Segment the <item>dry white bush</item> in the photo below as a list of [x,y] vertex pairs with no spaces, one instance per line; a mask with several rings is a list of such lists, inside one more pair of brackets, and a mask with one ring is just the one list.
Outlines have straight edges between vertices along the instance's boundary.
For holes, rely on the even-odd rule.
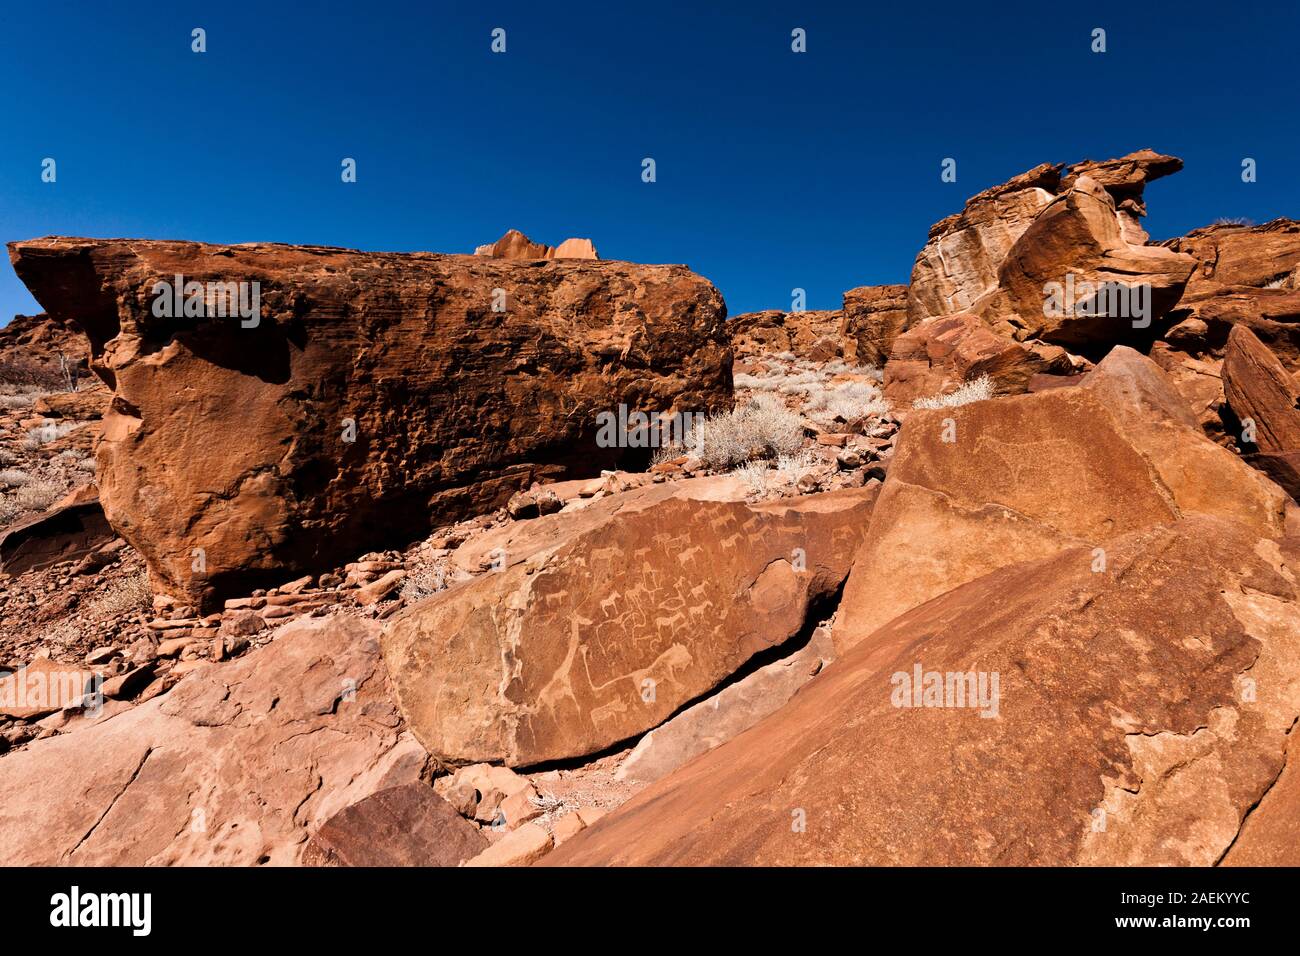
[[22,486],[32,481],[32,476],[25,472],[19,469],[5,469],[0,471],[0,489],[6,490]]
[[62,487],[50,481],[27,476],[29,480],[21,484],[10,494],[0,496],[0,526],[6,525],[21,517],[47,509],[65,494]]
[[6,449],[0,448],[0,466],[6,466],[15,463],[18,459],[18,457]]
[[96,469],[96,461],[94,457],[86,457],[77,461],[75,467],[79,470],[94,473]]
[[775,465],[775,470],[780,474],[793,476],[795,481],[816,464],[817,459],[809,450],[804,449],[792,455],[783,455],[778,458]]
[[750,461],[733,469],[731,474],[738,478],[746,487],[749,492],[754,495],[762,495],[766,489],[768,468],[765,463],[757,461]]
[[26,449],[34,450],[62,437],[74,429],[76,425],[69,422],[58,422],[51,420],[47,420],[40,425],[27,431],[23,444]]
[[932,409],[956,407],[992,398],[994,394],[994,386],[987,374],[980,377],[964,383],[955,391],[947,395],[942,394],[915,400],[912,406],[917,409]]
[[729,412],[711,416],[700,425],[693,428],[686,438],[685,448],[700,457],[708,467],[721,469],[744,463],[752,459],[772,458],[795,453],[803,444],[803,431],[798,415],[789,410],[779,398],[762,392]]
[[29,407],[33,404],[38,393],[32,392],[13,393],[0,394],[0,408],[8,408],[8,409]]
[[876,385],[866,382],[853,381],[828,386],[809,392],[803,411],[806,416],[820,425],[826,425],[837,419],[848,422],[882,415],[889,411],[889,405]]
[[769,390],[777,386],[779,379],[775,377],[764,377],[756,376],[745,373],[738,373],[733,376],[733,384],[735,388],[742,388],[752,390]]
[[88,604],[86,615],[93,619],[113,619],[128,616],[145,610],[152,605],[152,593],[149,586],[147,572],[143,571],[112,582],[105,592]]

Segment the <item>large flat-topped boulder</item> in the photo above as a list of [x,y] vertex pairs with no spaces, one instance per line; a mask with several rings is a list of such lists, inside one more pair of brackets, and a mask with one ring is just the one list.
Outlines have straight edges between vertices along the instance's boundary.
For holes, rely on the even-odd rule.
[[1277,544],[1230,520],[1196,516],[1166,526],[1117,537],[1106,568],[1098,572],[1090,547],[1077,547],[988,574],[904,615],[831,664],[778,711],[746,732],[664,777],[547,857],[542,865],[1212,865],[1225,857],[1265,865],[1294,862],[1294,777],[1287,781],[1288,734],[1300,714],[1300,622],[1294,585],[1297,566]]
[[[618,410],[705,411],[730,404],[731,385],[724,305],[713,285],[683,267],[589,260],[525,261],[490,256],[364,253],[333,248],[257,244],[226,246],[181,242],[50,238],[10,244],[13,267],[54,318],[78,322],[91,341],[93,367],[115,390],[97,459],[101,499],[110,523],[147,559],[156,587],[203,602],[341,563],[371,548],[406,545],[433,525],[489,510],[534,480],[594,475],[629,453],[597,445],[598,413]],[[196,311],[179,302],[167,318],[157,304],[177,278],[203,284]],[[229,289],[258,315],[215,315],[227,303],[220,283],[245,283]]]
[[433,596],[399,614],[387,628],[382,647],[406,722],[431,754],[447,763],[499,762],[522,767],[594,753],[656,726],[685,704],[718,685],[757,653],[782,645],[809,625],[810,610],[840,587],[866,526],[876,489],[861,488],[751,506],[741,502],[669,497],[649,507],[621,509],[602,521],[480,577]]

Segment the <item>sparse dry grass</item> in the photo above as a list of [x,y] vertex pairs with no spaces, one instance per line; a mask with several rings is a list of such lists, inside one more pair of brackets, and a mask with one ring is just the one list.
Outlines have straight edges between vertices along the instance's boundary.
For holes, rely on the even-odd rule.
[[142,570],[135,574],[115,581],[99,596],[87,606],[86,616],[93,620],[106,620],[124,617],[144,611],[150,607],[152,602],[152,593],[149,585],[147,572]]
[[32,476],[26,472],[19,469],[8,468],[0,471],[0,490],[6,490],[19,487],[27,484],[32,481]]
[[63,496],[64,491],[61,486],[49,480],[36,478],[16,470],[10,470],[3,473],[8,487],[14,489],[12,493],[0,496],[0,526],[5,526],[26,515],[46,510]]
[[882,415],[889,411],[889,406],[878,387],[869,382],[853,381],[827,386],[809,392],[803,410],[805,415],[819,425],[827,425],[837,419],[848,422]]
[[35,450],[66,435],[77,427],[74,423],[61,421],[47,420],[40,425],[27,431],[26,435],[23,441],[23,447],[29,450]]
[[766,463],[758,461],[749,461],[733,469],[731,474],[740,480],[752,495],[762,495],[766,489],[768,468]]
[[0,408],[4,409],[23,408],[31,406],[40,393],[36,392],[19,392],[15,393],[0,393]]
[[994,394],[994,386],[987,374],[964,383],[952,393],[932,396],[915,400],[912,406],[917,409],[934,409],[956,407],[992,398]]

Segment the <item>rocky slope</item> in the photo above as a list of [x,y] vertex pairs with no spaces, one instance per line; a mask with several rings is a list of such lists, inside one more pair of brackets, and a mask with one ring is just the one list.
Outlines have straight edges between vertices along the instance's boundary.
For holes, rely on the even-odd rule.
[[[1112,160],[1040,167],[980,194],[931,230],[909,285],[848,289],[841,311],[753,313],[728,322],[716,290],[684,268],[598,261],[581,243],[549,249],[513,231],[475,256],[386,256],[317,248],[43,239],[10,246],[18,269],[51,312],[0,335],[1,502],[0,693],[0,863],[484,866],[650,864],[1296,865],[1300,770],[1290,736],[1300,719],[1300,418],[1292,296],[1300,245],[1295,222],[1213,226],[1158,244],[1142,230],[1147,185],[1182,165],[1148,149]],[[262,282],[262,320],[155,317],[148,292],[155,273],[207,281],[243,276]],[[1107,313],[1044,314],[1052,285],[1069,277],[1149,285],[1150,325]],[[654,443],[625,418],[617,442],[598,441],[594,416],[619,406],[707,414]],[[73,324],[86,329],[99,386],[48,374]],[[205,575],[191,569],[195,548],[223,556]]]

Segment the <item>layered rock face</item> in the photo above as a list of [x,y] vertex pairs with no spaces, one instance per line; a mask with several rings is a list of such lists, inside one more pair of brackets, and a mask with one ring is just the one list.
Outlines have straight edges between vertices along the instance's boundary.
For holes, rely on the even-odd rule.
[[7,865],[283,865],[299,862],[308,834],[346,808],[385,788],[419,782],[427,771],[427,756],[404,730],[387,688],[374,623],[339,618],[288,625],[273,643],[236,662],[192,673],[166,696],[93,722],[68,733],[32,743],[23,751],[5,756],[0,783],[0,863]]
[[[964,312],[975,313],[1000,331],[1021,340],[1036,338],[1076,349],[1125,341],[1159,321],[1176,303],[1195,264],[1191,257],[1167,248],[1147,245],[1139,220],[1146,212],[1142,197],[1146,183],[1182,168],[1179,159],[1144,150],[1114,160],[1080,163],[1066,169],[1045,164],[971,199],[962,213],[937,223],[916,261],[908,294],[908,325],[930,318]],[[1118,307],[1096,288],[1115,284],[1143,290],[1144,300]],[[1059,306],[1050,300],[1049,283],[1060,284]],[[1141,316],[1130,317],[1130,309],[1141,309]]]
[[948,392],[964,383],[988,375],[998,394],[1018,394],[1028,391],[1034,375],[1067,375],[1074,371],[1068,355],[1059,347],[1046,346],[1041,343],[1026,344],[993,332],[981,319],[969,314],[959,314],[923,321],[895,339],[889,361],[884,370],[884,395],[895,408],[906,409],[916,399]]
[[[1184,327],[1196,331],[1188,345],[1193,349],[1217,350],[1224,347],[1232,326],[1243,324],[1269,346],[1290,371],[1300,370],[1300,279],[1296,279],[1300,261],[1300,223],[1289,219],[1278,219],[1260,226],[1214,225],[1162,243],[1166,248],[1192,256],[1197,264],[1174,314]],[[1178,345],[1175,328],[1169,338]]]
[[[91,340],[94,368],[115,390],[97,457],[101,499],[110,523],[147,559],[156,587],[201,603],[339,564],[372,547],[407,543],[433,524],[489,510],[535,479],[595,474],[627,452],[597,446],[597,415],[625,404],[636,411],[704,411],[729,404],[731,387],[724,304],[713,286],[684,267],[589,261],[524,262],[483,256],[368,254],[332,248],[53,238],[10,244],[10,256],[19,275],[54,317],[76,321]],[[198,317],[158,317],[159,285],[179,277],[202,285],[209,301]],[[258,316],[205,317],[227,304],[215,283],[239,283],[248,303],[258,294]]]
[[757,355],[789,352],[799,358],[823,362],[828,361],[842,354],[843,346],[840,337],[842,314],[838,311],[817,311],[783,312],[776,309],[738,315],[727,323],[732,343],[738,355]]
[[836,646],[842,650],[860,643],[896,616],[1010,562],[1036,560],[1068,547],[1108,548],[1107,539],[1126,532],[1171,524],[1188,514],[1205,513],[1233,521],[1261,536],[1278,536],[1286,497],[1279,488],[1200,433],[1193,417],[1156,365],[1133,350],[1119,347],[1078,386],[944,409],[910,411],[862,548],[855,559],[835,625]]
[[1272,790],[1287,765],[1287,735],[1300,713],[1300,619],[1295,586],[1297,552],[1232,521],[1197,515],[1160,527],[1118,536],[1109,546],[1107,567],[1099,572],[1090,546],[1076,546],[982,576],[896,619],[829,666],[774,716],[662,779],[545,859],[545,865],[1213,865],[1231,850],[1242,862],[1277,863],[1295,859],[1285,810],[1295,806],[1294,785],[1275,799]]
[[402,711],[419,740],[438,759],[452,763],[495,762],[525,766],[593,753],[656,726],[680,707],[713,688],[759,652],[779,646],[805,628],[811,606],[839,589],[865,528],[876,489],[863,488],[759,505],[688,498],[689,490],[655,490],[590,514],[582,511],[577,527],[548,541],[544,530],[514,547],[502,543],[502,569],[432,597],[398,615],[384,636],[384,653]]
[[[986,308],[986,318],[1011,329],[1017,339],[1034,338],[1079,349],[1094,345],[1106,346],[1133,338],[1135,330],[1149,329],[1177,303],[1195,263],[1190,257],[1162,247],[1134,244],[1125,235],[1126,218],[1109,189],[1085,173],[1041,211],[1008,253],[999,270],[999,288]],[[1137,300],[1112,302],[1100,292],[1086,293],[1088,287],[1137,290]],[[1053,285],[1060,288],[1058,299],[1051,298]]]
[[845,359],[864,365],[883,366],[889,357],[894,341],[906,326],[908,286],[904,285],[862,286],[843,293],[843,317],[840,331]]
[[47,388],[66,388],[70,376],[75,375],[84,382],[88,375],[86,369],[89,351],[85,337],[71,321],[41,314],[35,316],[15,315],[11,321],[0,330],[0,380],[14,385],[29,385]]
[[968,200],[962,212],[940,221],[930,229],[928,241],[916,258],[908,291],[908,320],[910,325],[934,317],[970,311],[996,289],[1000,266],[1014,243],[1055,196],[1060,183],[1061,165],[1043,164],[1000,185],[990,188]]
[[475,250],[475,255],[497,258],[528,260],[577,259],[600,259],[591,239],[575,238],[566,239],[556,247],[533,242],[519,230],[510,229],[502,237],[494,243],[479,246]]
[[1249,451],[1246,460],[1268,474],[1294,498],[1300,496],[1300,387],[1272,352],[1245,325],[1235,325],[1230,333],[1222,369],[1222,379],[1227,402],[1238,421],[1238,444]]

